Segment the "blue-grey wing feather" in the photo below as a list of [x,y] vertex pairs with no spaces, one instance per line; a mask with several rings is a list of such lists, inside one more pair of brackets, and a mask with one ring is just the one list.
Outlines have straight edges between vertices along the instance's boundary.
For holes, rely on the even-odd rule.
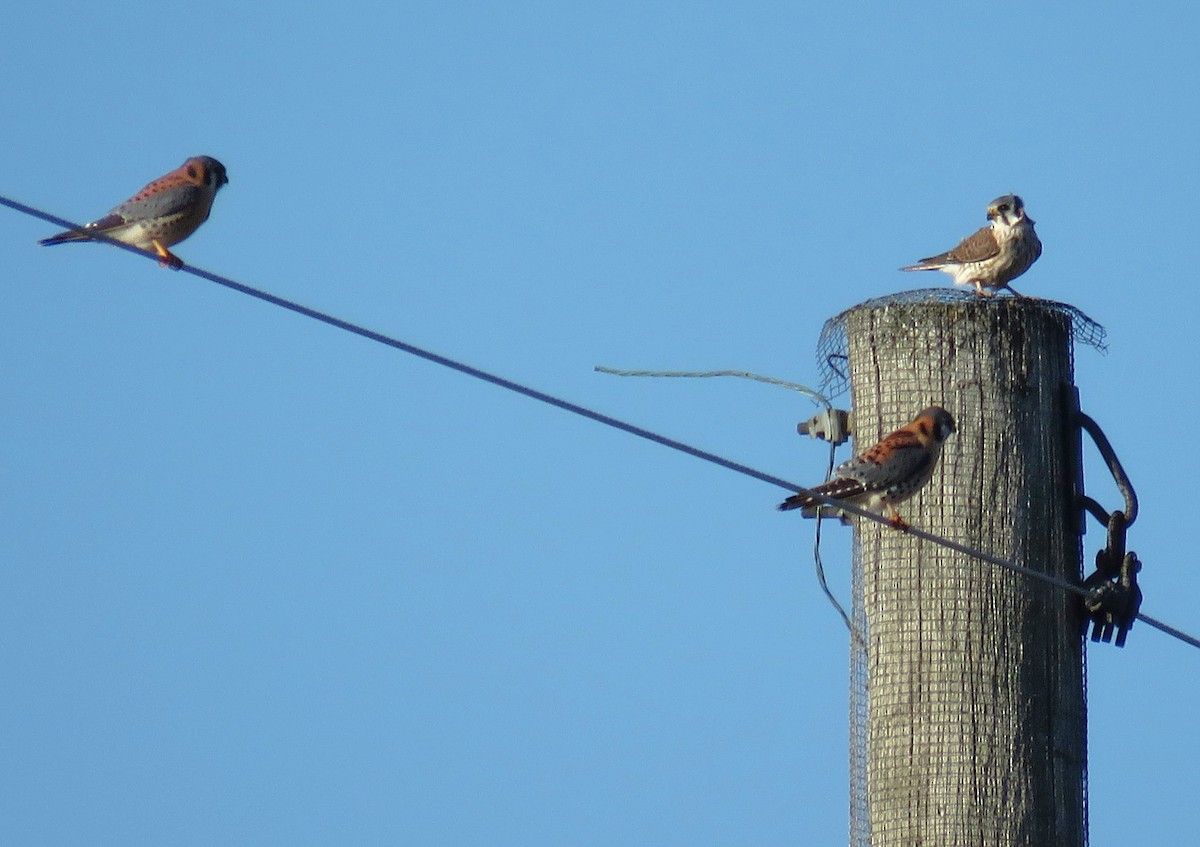
[[119,217],[124,221],[167,217],[191,211],[200,200],[201,193],[205,189],[201,186],[184,184],[172,188],[170,191],[162,191],[140,199],[126,201],[112,210],[105,218]]
[[849,460],[839,467],[836,472],[837,476],[855,479],[862,483],[867,490],[874,491],[884,490],[920,474],[933,460],[929,451],[919,444],[895,446],[885,462],[876,462],[862,455]]

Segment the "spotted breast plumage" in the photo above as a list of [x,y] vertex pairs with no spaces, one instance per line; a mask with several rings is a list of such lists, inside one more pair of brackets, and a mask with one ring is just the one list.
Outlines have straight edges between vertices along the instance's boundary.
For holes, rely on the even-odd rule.
[[964,239],[954,249],[921,260],[916,264],[900,268],[904,271],[938,270],[953,276],[955,284],[973,285],[980,296],[992,296],[988,293],[1008,288],[1017,298],[1021,296],[1011,287],[1010,282],[1025,272],[1041,255],[1042,245],[1035,231],[1034,222],[1026,213],[1023,200],[1013,193],[996,198],[988,207],[987,216],[990,223]]
[[208,218],[216,193],[229,182],[224,165],[210,156],[197,156],[188,159],[180,167],[149,183],[136,194],[110,211],[106,216],[85,225],[81,230],[69,230],[39,241],[44,246],[94,240],[99,236],[130,245],[146,251],[153,251],[159,256],[159,264],[177,269],[184,263],[167,249],[189,237]]
[[[923,410],[908,424],[893,432],[876,444],[836,468],[833,479],[811,490],[817,493],[879,512],[887,509],[892,523],[897,526],[907,526],[894,506],[914,496],[932,477],[944,442],[956,430],[953,418],[945,409],[934,406]],[[784,510],[820,506],[820,502],[808,494],[799,493],[786,499],[778,508]]]

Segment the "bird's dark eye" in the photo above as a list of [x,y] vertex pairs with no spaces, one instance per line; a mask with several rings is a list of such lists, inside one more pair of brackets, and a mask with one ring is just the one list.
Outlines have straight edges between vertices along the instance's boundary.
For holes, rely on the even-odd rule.
[[189,166],[187,169],[187,173],[189,177],[193,179],[197,178],[197,174],[195,166]]
[[1010,210],[1010,206],[1006,203],[1007,204],[1001,204],[997,209],[1002,212],[1006,212]]

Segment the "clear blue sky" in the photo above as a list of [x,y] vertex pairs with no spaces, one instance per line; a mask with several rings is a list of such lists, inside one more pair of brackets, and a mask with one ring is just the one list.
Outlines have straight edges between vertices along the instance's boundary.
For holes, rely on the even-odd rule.
[[[811,524],[774,512],[779,490],[537,404],[108,247],[36,247],[55,228],[0,208],[5,311],[0,374],[0,841],[6,845],[187,844],[713,845],[846,843],[847,636],[812,578]],[[1199,631],[1194,504],[1183,487],[1200,473],[1194,442],[1195,266],[1197,11],[1189,4],[908,4],[438,3],[329,4],[322,12],[283,4],[21,5],[6,12],[0,66],[1,193],[71,218],[93,218],[193,153],[219,157],[231,175],[207,225],[175,251],[184,259],[803,483],[820,480],[825,452],[793,431],[814,407],[791,393],[741,382],[638,382],[593,374],[593,366],[748,369],[815,385],[816,337],[825,318],[867,298],[949,280],[895,271],[982,225],[985,203],[1002,192],[1022,193],[1047,248],[1021,292],[1071,302],[1108,328],[1112,352],[1076,351],[1083,405],[1108,431],[1144,502],[1130,541],[1145,561],[1146,612]],[[1195,837],[1197,652],[1142,626],[1124,650],[1089,646],[1091,844],[1185,844]],[[825,552],[835,590],[847,597],[848,531],[834,531]]]

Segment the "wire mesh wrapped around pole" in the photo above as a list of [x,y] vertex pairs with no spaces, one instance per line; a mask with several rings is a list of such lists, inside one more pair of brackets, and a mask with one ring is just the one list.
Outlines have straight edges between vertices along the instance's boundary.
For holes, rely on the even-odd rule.
[[[883,847],[1025,846],[1083,847],[1086,842],[1086,719],[1084,659],[1075,597],[872,523],[856,522],[854,612],[862,643],[852,645],[852,846]],[[1073,381],[1071,318],[1044,301],[1008,299],[868,304],[843,314],[858,448],[867,447],[929,405],[941,405],[954,415],[958,430],[945,445],[937,473],[921,494],[901,507],[904,518],[924,529],[1068,579],[1080,578],[1081,547],[1071,523],[1066,434],[1063,424],[1064,387]]]

